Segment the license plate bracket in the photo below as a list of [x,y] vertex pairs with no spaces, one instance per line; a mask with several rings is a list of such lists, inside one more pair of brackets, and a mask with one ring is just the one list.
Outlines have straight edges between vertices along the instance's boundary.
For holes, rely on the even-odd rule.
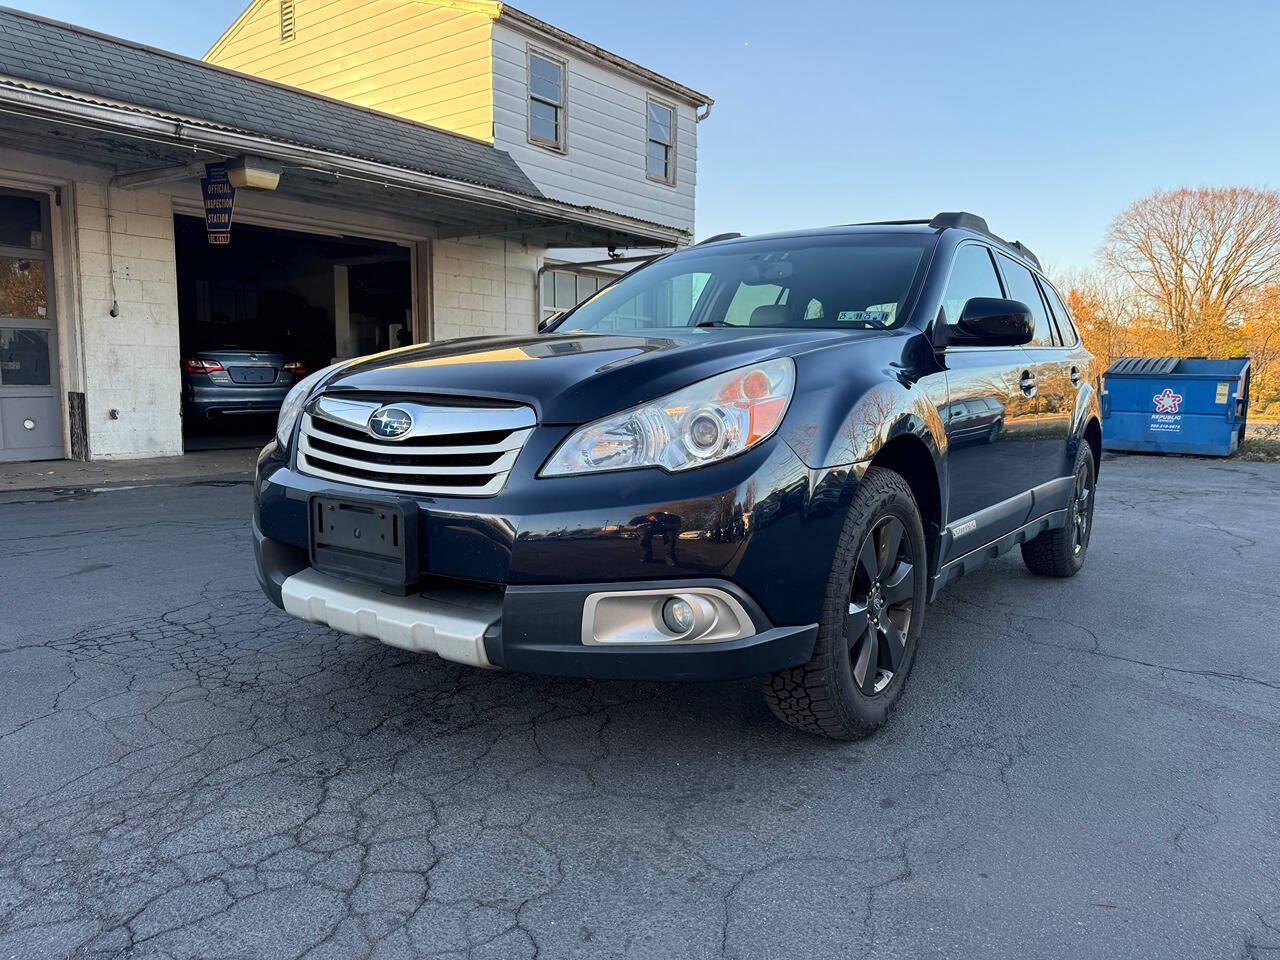
[[234,383],[241,384],[255,385],[273,383],[276,378],[276,369],[269,367],[234,366],[228,368],[228,373]]
[[402,593],[417,584],[420,578],[419,543],[419,516],[417,503],[393,499],[316,493],[308,498],[310,564],[319,571],[365,580]]

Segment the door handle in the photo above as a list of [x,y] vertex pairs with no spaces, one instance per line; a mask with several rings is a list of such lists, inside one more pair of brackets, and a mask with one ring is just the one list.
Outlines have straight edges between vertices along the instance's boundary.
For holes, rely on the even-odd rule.
[[1081,381],[1079,370],[1076,366],[1072,366],[1070,370],[1070,379],[1073,386],[1079,386]]
[[1021,391],[1028,397],[1034,397],[1037,391],[1035,375],[1029,371],[1023,371],[1020,383]]

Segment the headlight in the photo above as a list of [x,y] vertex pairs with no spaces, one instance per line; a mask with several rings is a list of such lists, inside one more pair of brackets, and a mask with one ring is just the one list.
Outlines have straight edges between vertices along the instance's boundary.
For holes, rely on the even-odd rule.
[[287,449],[296,421],[309,394],[319,381],[338,365],[332,365],[309,375],[293,386],[286,395],[279,411],[276,434],[277,441],[281,449]]
[[790,358],[780,358],[715,376],[651,402],[581,427],[565,440],[542,468],[541,476],[560,476],[655,466],[671,471],[680,471],[718,462],[743,452],[772,435],[781,423],[794,390],[795,366]]

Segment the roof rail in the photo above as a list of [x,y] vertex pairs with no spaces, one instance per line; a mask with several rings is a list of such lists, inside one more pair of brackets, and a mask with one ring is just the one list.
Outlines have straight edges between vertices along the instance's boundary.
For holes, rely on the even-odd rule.
[[1036,256],[1032,251],[1019,241],[1006,241],[1008,245],[1034,264],[1038,269],[1042,269],[1040,262]]
[[940,229],[950,227],[968,229],[982,234],[998,242],[1033,263],[1037,269],[1042,269],[1040,262],[1034,253],[1020,241],[1009,241],[994,234],[990,229],[984,218],[972,213],[962,212],[943,212],[938,214],[929,222],[930,226]]
[[722,241],[740,238],[744,235],[739,232],[726,232],[709,237],[694,244],[695,246],[709,244]]
[[930,221],[926,219],[902,219],[898,220],[889,220],[862,222],[849,225],[863,226],[886,225],[906,225],[929,224]]
[[985,219],[975,214],[962,212],[940,212],[929,221],[929,226],[940,229],[950,227],[963,228],[993,236]]

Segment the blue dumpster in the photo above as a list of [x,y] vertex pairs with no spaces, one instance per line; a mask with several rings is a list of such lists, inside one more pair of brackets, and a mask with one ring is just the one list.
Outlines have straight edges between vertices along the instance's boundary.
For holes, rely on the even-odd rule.
[[1230,456],[1244,437],[1248,405],[1250,360],[1246,357],[1223,359],[1164,357],[1128,357],[1116,359],[1104,372],[1101,400],[1103,447],[1108,450]]

